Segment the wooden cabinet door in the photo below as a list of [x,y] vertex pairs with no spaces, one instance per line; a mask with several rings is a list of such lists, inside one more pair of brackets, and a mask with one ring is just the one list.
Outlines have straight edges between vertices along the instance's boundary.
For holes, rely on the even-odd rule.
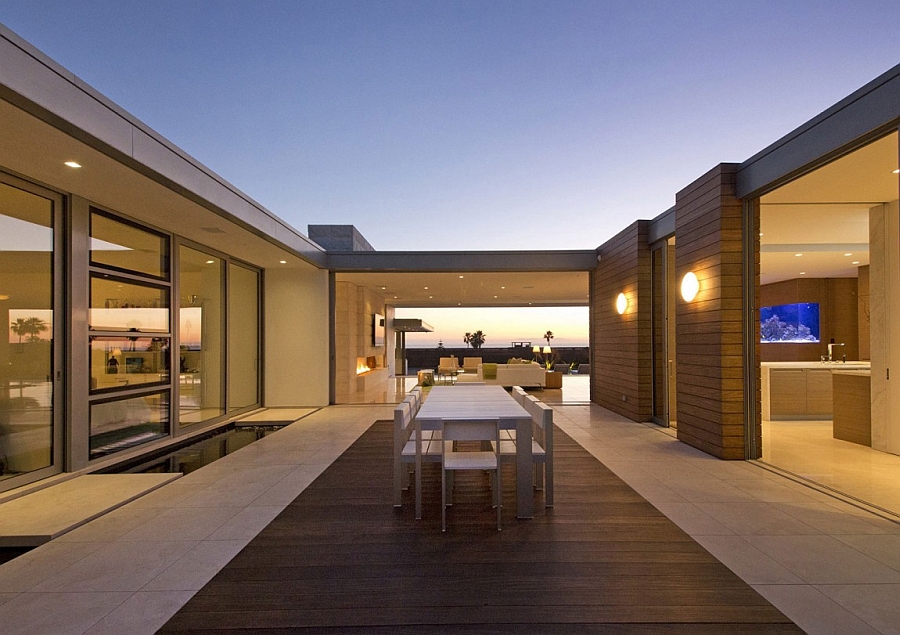
[[781,418],[789,418],[793,416],[806,414],[807,408],[807,388],[804,370],[800,369],[771,369],[770,374],[770,415],[772,419]]

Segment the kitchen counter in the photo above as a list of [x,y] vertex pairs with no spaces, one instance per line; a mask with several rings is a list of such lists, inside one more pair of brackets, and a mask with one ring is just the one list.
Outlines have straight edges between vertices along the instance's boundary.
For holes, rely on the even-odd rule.
[[766,420],[808,420],[833,419],[833,387],[832,376],[833,372],[869,371],[871,362],[865,361],[833,362],[809,361],[811,362],[761,362],[762,418]]

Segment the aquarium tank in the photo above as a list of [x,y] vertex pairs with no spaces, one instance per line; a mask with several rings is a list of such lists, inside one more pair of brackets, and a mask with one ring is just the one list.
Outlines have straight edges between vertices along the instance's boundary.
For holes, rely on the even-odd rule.
[[765,307],[760,308],[761,332],[761,343],[819,343],[819,303],[796,303]]

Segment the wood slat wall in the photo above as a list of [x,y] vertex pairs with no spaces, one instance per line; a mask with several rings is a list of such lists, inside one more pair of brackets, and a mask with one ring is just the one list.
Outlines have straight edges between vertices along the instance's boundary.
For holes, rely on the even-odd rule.
[[694,271],[700,281],[700,291],[696,299],[689,303],[678,297],[676,313],[676,359],[678,414],[678,439],[722,459],[741,459],[745,457],[745,435],[743,321],[743,276],[742,203],[735,196],[736,164],[721,164],[676,195],[676,269],[678,282],[689,271]]
[[[651,415],[652,383],[651,355],[652,351],[651,310],[652,298],[651,275],[651,259],[648,241],[649,221],[637,221],[600,247],[600,260],[592,278],[592,352],[591,399],[595,403],[636,421],[648,421]],[[622,316],[617,313],[615,303],[618,293],[624,293],[628,299],[628,308]]]

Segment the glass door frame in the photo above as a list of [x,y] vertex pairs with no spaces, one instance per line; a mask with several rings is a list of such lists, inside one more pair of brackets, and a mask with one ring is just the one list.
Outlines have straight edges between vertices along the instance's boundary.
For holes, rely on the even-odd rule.
[[[674,244],[670,244],[673,236],[667,236],[650,244],[651,260],[651,287],[652,291],[651,318],[651,422],[664,427],[671,427],[675,376],[673,355],[676,344],[671,336],[674,331],[673,295],[676,291],[672,282],[674,278]],[[657,347],[658,329],[662,329],[662,354],[661,359]],[[659,403],[663,404],[663,413],[656,410]],[[657,271],[656,258],[661,258],[661,265]],[[657,298],[657,284],[659,284],[661,298]]]
[[199,422],[183,425],[180,418],[180,405],[181,389],[180,378],[176,381],[173,374],[171,419],[174,423],[173,430],[174,437],[192,434],[229,419],[227,382],[228,352],[227,322],[228,286],[228,266],[232,260],[228,255],[208,246],[174,235],[173,240],[173,251],[172,255],[173,269],[173,317],[172,331],[173,335],[173,356],[171,369],[179,368],[179,361],[178,347],[181,340],[180,323],[181,299],[181,246],[222,260],[222,272],[220,284],[220,292],[223,299],[222,308],[222,336],[223,344],[221,354],[222,358],[221,362],[225,370],[220,377],[220,389],[225,396],[224,411],[221,415]]
[[[224,283],[226,288],[224,317],[225,339],[224,357],[226,370],[225,374],[226,392],[225,416],[232,418],[238,415],[263,407],[264,367],[263,349],[264,333],[264,312],[263,308],[264,288],[264,271],[258,267],[235,258],[226,258]],[[257,296],[256,300],[257,324],[256,353],[256,402],[250,405],[232,408],[231,376],[234,371],[230,362],[230,350],[231,343],[229,318],[231,311],[232,296],[231,291],[231,276],[230,269],[232,265],[254,272],[257,277]]]
[[51,279],[52,289],[51,297],[53,317],[52,323],[51,368],[52,395],[51,402],[52,413],[51,418],[51,465],[0,481],[0,492],[5,491],[62,473],[66,467],[65,463],[67,454],[64,447],[65,409],[67,385],[64,372],[65,364],[66,337],[70,308],[66,303],[67,272],[65,268],[65,249],[68,226],[66,220],[67,200],[64,194],[0,171],[0,182],[42,198],[50,200],[53,207],[52,214],[53,246]]

